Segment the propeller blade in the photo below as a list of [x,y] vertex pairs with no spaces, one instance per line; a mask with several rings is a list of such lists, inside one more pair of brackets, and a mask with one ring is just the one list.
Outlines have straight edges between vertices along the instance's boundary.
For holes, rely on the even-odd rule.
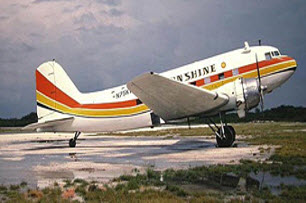
[[257,53],[255,53],[256,63],[257,72],[259,84],[259,92],[261,92],[261,79],[259,67]]
[[260,94],[260,102],[261,112],[263,112],[264,106],[264,101],[263,96],[264,98],[263,91],[261,81],[261,77],[259,67],[257,53],[255,53],[256,63],[257,70],[258,80],[259,85],[258,86],[258,90]]
[[187,117],[188,129],[191,129],[190,123],[190,119],[191,118]]
[[261,112],[263,112],[264,108],[264,99],[263,90],[261,90],[260,96],[260,100]]

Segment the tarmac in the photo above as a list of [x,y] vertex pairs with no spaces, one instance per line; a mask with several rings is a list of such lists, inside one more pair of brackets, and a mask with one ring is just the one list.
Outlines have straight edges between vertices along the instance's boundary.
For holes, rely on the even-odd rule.
[[69,148],[68,141],[74,134],[66,133],[12,133],[0,134],[0,185],[20,184],[23,181],[27,182],[30,187],[36,187],[43,188],[51,185],[55,182],[62,182],[67,179],[81,178],[90,181],[108,182],[114,178],[124,174],[131,174],[136,168],[143,173],[149,167],[155,170],[178,169],[184,169],[197,166],[217,164],[232,164],[239,163],[239,160],[244,159],[259,160],[268,158],[269,154],[261,154],[259,148],[264,148],[269,146],[260,146],[248,145],[242,141],[239,141],[239,135],[235,147],[227,148],[216,148],[215,138],[211,136],[201,136],[183,137],[168,135],[170,136],[141,136],[141,131],[139,131],[140,136],[135,137],[121,136],[111,136],[87,134],[82,134],[78,140],[76,148]]

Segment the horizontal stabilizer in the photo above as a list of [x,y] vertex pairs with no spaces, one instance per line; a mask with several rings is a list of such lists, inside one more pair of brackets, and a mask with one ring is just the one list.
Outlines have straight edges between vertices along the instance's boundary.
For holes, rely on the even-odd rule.
[[128,83],[127,86],[132,92],[134,94],[156,114],[165,120],[171,120],[176,119],[207,113],[216,109],[224,105],[228,102],[228,96],[221,94],[194,86],[169,79],[160,75],[153,73],[147,73],[137,77]]
[[35,130],[41,128],[51,128],[61,125],[69,123],[73,121],[74,119],[73,117],[69,117],[69,118],[58,119],[56,120],[48,121],[40,123],[36,123],[30,124],[26,126],[23,128],[21,129],[24,130]]

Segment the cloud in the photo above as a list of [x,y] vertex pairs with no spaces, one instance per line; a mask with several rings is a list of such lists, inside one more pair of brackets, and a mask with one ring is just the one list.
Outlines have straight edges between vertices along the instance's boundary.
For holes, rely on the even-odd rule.
[[109,11],[110,15],[115,16],[119,16],[123,15],[124,12],[114,8],[113,8]]
[[27,52],[31,52],[35,50],[35,47],[32,46],[27,44],[28,43],[22,43],[22,45],[20,46],[23,51]]
[[0,21],[9,19],[9,17],[7,16],[0,16]]
[[70,2],[73,0],[36,0],[32,3],[38,4],[37,3],[51,2],[62,2],[67,1],[65,2]]
[[91,23],[95,24],[97,21],[97,20],[94,15],[93,13],[89,12],[84,14],[83,14],[79,17],[74,20],[74,23],[77,24],[93,24]]
[[65,13],[72,13],[78,10],[84,6],[80,5],[77,5],[73,7],[71,7],[71,6],[63,8],[62,12],[63,11]]
[[105,4],[111,6],[117,6],[121,4],[121,0],[96,0],[97,3]]
[[32,33],[34,32],[31,33],[28,35],[34,38],[41,38],[44,36],[38,33]]

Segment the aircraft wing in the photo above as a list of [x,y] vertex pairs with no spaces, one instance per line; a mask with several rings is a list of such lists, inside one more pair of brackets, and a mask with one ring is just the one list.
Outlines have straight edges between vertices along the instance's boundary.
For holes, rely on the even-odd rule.
[[193,86],[188,84],[181,83],[173,80],[151,72],[139,76],[134,79],[127,84],[128,89],[134,94],[156,114],[165,120],[170,120],[182,118],[210,112],[224,105],[228,102],[228,96]]
[[70,117],[66,118],[60,119],[48,121],[40,123],[36,123],[30,124],[26,126],[23,128],[21,129],[24,130],[35,130],[39,128],[52,128],[56,126],[65,124],[73,121],[74,118],[73,117]]

